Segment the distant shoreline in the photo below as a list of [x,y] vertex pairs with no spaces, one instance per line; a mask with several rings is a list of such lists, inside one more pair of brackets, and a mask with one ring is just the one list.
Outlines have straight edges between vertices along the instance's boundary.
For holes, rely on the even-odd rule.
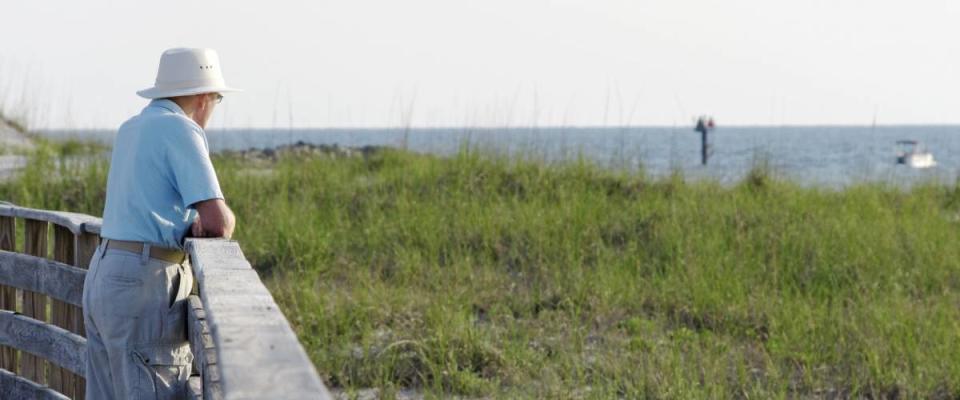
[[[708,166],[701,165],[701,138],[690,125],[665,128],[643,127],[577,128],[573,127],[515,128],[410,128],[378,129],[372,128],[209,130],[207,137],[211,153],[242,155],[260,159],[269,159],[278,151],[299,144],[313,146],[309,150],[329,155],[331,149],[351,149],[336,156],[359,151],[368,146],[393,148],[444,157],[454,156],[462,151],[479,151],[506,157],[538,160],[551,164],[580,160],[616,170],[641,171],[651,176],[662,177],[679,172],[690,178],[713,180],[732,185],[761,163],[784,177],[810,187],[840,188],[863,182],[884,182],[907,187],[932,181],[950,183],[960,178],[960,126],[939,126],[754,127],[740,128],[721,125],[709,135],[709,144],[712,151]],[[917,140],[932,152],[938,166],[921,171],[896,167],[897,142],[905,139]],[[46,132],[43,137],[111,144],[115,133],[107,130]]]
[[[533,130],[555,131],[577,129],[605,130],[642,129],[693,129],[695,121],[672,125],[554,125],[542,126],[520,125],[490,126],[414,126],[410,127],[398,126],[364,126],[352,127],[348,126],[314,127],[234,127],[226,128],[214,127],[206,130],[209,134],[245,132],[275,132],[330,131],[394,131],[417,130],[438,131],[449,130],[472,131]],[[941,123],[921,124],[917,123],[893,124],[758,124],[735,124],[723,125],[722,120],[717,129],[745,129],[749,130],[831,128],[848,129],[866,128],[885,129],[912,128],[960,128],[960,123]],[[115,132],[117,128],[51,128],[36,130],[39,135],[56,137],[69,136],[70,133]]]

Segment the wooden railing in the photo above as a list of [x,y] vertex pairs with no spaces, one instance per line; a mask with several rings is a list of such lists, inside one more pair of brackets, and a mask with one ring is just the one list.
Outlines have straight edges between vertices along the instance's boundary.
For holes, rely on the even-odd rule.
[[[81,303],[86,268],[99,243],[101,219],[81,214],[31,209],[0,203],[0,399],[80,399],[84,398],[85,344]],[[236,242],[222,239],[188,239],[186,245],[198,289],[188,300],[188,336],[194,356],[193,375],[190,380],[188,397],[196,399],[326,399],[330,396],[287,321],[247,260]]]

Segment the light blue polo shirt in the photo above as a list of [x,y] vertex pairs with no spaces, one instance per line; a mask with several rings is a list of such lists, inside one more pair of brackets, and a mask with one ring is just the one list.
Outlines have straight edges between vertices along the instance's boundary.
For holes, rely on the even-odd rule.
[[100,236],[110,239],[145,242],[166,247],[182,248],[182,241],[197,214],[193,206],[196,202],[223,197],[209,154],[208,143],[203,129],[188,117],[176,103],[170,100],[158,99],[151,102],[141,113],[122,124],[114,141],[108,177],[106,199]]

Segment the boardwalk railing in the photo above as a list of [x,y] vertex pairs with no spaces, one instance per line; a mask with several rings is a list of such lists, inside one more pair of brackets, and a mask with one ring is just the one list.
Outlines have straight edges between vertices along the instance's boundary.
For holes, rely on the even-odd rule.
[[[31,209],[0,203],[0,399],[80,399],[84,398],[85,343],[81,304],[84,279],[89,262],[99,243],[101,219],[81,214]],[[194,356],[193,375],[190,379],[188,398],[200,399],[329,399],[329,394],[285,318],[236,243],[220,239],[188,239],[186,247],[199,290],[188,298],[188,336]]]

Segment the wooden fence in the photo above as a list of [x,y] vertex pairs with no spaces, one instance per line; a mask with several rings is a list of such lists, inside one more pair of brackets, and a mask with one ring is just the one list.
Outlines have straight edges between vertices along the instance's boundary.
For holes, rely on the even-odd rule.
[[[88,215],[31,209],[2,203],[0,207],[0,399],[80,399],[84,398],[85,343],[81,305],[84,279],[89,262],[98,246],[101,220]],[[247,260],[236,242],[222,239],[188,239],[186,245],[198,289],[188,300],[188,336],[194,356],[189,396],[193,399],[326,399],[330,396],[287,321]]]

